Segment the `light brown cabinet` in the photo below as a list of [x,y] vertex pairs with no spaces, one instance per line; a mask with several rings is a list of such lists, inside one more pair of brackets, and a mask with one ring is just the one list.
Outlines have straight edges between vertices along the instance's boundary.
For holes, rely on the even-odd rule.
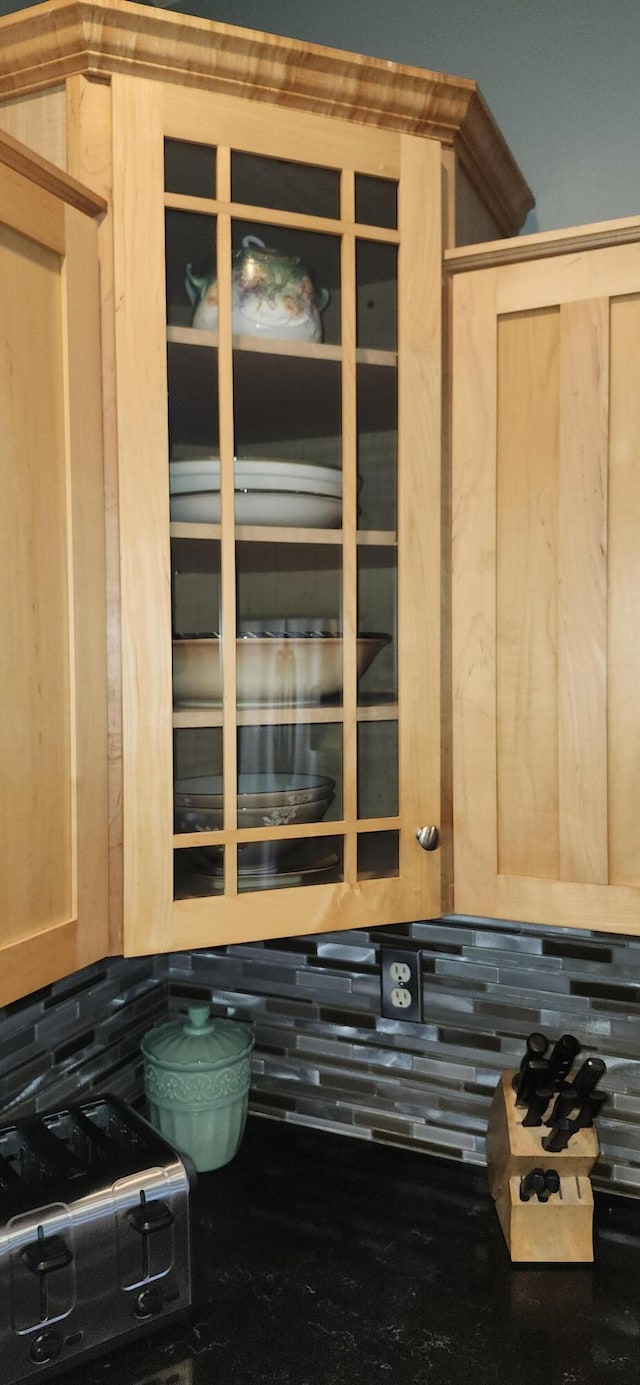
[[[533,200],[473,83],[119,2],[85,5],[62,1],[10,16],[0,24],[0,123],[103,194],[109,207],[100,227],[108,626],[111,935],[128,955],[438,915],[450,902],[451,833],[446,758],[448,711],[442,700],[441,531],[442,252],[457,240],[516,232]],[[248,237],[308,266],[322,304],[322,341],[242,331],[234,319],[232,270]],[[272,508],[247,509],[246,465],[275,465],[339,477],[339,513],[319,521],[299,501],[278,524]],[[176,696],[173,664],[188,636],[207,639],[222,681],[216,696]],[[217,467],[216,512],[177,514],[172,476],[185,460]],[[251,788],[280,786],[287,775],[328,786],[321,818],[289,797],[258,823],[246,801]],[[243,661],[258,637],[268,666],[275,631],[281,656],[278,688],[242,694]],[[328,695],[306,686],[292,655],[300,629],[309,648],[338,656]],[[216,320],[196,326],[184,282],[189,263],[192,279],[215,278]],[[357,661],[371,633],[384,633],[384,646],[362,676]],[[415,831],[431,824],[439,830],[440,849],[425,853]],[[194,780],[210,800],[193,813]]]
[[637,377],[640,354],[640,222],[627,221],[537,237],[467,256],[453,251],[448,260],[453,276],[453,698],[455,877],[455,910],[502,918],[634,933],[640,930],[640,820],[637,807],[640,760],[640,640],[637,615],[640,596],[640,411]]
[[49,982],[108,952],[106,700],[101,386],[99,348],[99,293],[96,219],[105,209],[101,199],[0,134],[0,414],[2,418],[0,534],[0,583],[4,646],[0,663],[0,1005]]

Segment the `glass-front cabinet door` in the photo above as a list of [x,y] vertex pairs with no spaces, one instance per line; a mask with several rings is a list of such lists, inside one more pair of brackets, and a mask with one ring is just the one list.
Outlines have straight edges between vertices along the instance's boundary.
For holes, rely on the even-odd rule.
[[[416,830],[440,822],[439,623],[440,316],[439,147],[436,143],[192,92],[147,86],[153,111],[142,114],[144,83],[113,82],[123,165],[121,234],[136,226],[144,288],[124,253],[115,263],[136,332],[128,337],[134,397],[120,414],[124,709],[125,939],[135,952],[402,921],[441,911],[440,853],[422,851]],[[140,230],[152,248],[147,264]]]

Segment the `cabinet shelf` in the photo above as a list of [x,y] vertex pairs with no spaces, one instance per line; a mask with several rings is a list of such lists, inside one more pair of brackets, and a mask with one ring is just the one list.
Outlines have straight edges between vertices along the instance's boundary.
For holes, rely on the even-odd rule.
[[[343,538],[342,530],[270,526],[242,525],[235,528],[236,541],[274,543],[321,544],[341,545]],[[170,525],[170,535],[173,540],[210,541],[221,541],[221,525],[217,524],[175,522]],[[357,544],[363,546],[395,547],[398,543],[395,531],[372,531],[357,532]]]
[[[270,356],[284,356],[296,358],[302,361],[342,361],[343,354],[341,346],[323,343],[303,342],[294,343],[284,339],[272,338],[265,339],[247,335],[232,336],[232,344],[234,351]],[[210,349],[218,349],[218,332],[179,325],[168,325],[167,330],[167,342],[171,343]],[[356,364],[396,370],[397,366],[397,352],[371,348],[356,348]]]
[[[265,706],[237,709],[236,722],[238,726],[281,725],[319,723],[341,723],[344,718],[343,706],[312,706]],[[219,707],[176,708],[173,713],[173,729],[212,727],[223,725],[223,708]],[[395,701],[386,703],[379,700],[375,704],[358,706],[356,716],[357,722],[394,721],[398,720],[398,705]]]

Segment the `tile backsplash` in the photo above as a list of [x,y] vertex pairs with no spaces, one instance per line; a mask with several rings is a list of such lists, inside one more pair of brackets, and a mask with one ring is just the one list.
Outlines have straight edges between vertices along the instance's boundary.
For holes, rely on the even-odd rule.
[[[608,1063],[603,1087],[611,1096],[597,1123],[602,1151],[593,1180],[596,1185],[640,1197],[640,939],[572,930],[552,929],[457,917],[388,928],[300,937],[143,959],[107,959],[0,1011],[0,1122],[22,1110],[39,1109],[87,1091],[108,1089],[137,1105],[143,1099],[139,1040],[147,1029],[194,998],[211,1000],[214,1013],[250,1020],[256,1033],[250,1108],[256,1114],[483,1164],[490,1098],[502,1068],[518,1065],[527,1033],[540,1028],[553,1040],[568,1031],[580,1038],[584,1056],[595,1052]],[[380,1018],[379,951],[381,944],[421,952],[424,1022],[404,1023]]]
[[135,1105],[142,1100],[142,1066],[139,1049],[142,1034],[167,1012],[168,989],[166,959],[135,959],[107,958],[0,1010],[0,1125],[23,1113],[43,1109],[94,1091],[106,1090]]
[[[593,1183],[640,1196],[640,939],[455,917],[450,919],[171,955],[169,968],[171,1007],[184,1008],[190,997],[211,998],[215,1012],[252,1021],[256,1037],[250,1110],[267,1116],[421,1150],[478,1164],[485,1162],[485,1133],[491,1096],[503,1068],[518,1066],[527,1034],[540,1028],[552,1040],[569,1031],[580,1039],[584,1056],[595,1052],[608,1063],[603,1088],[612,1095],[597,1123],[602,1151]],[[385,945],[421,951],[424,1023],[405,1023],[381,1019],[378,947]]]

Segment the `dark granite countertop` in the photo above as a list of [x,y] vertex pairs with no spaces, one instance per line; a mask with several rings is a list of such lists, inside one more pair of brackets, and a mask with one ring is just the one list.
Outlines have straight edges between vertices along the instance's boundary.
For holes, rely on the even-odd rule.
[[238,1156],[225,1168],[200,1177],[194,1197],[196,1304],[187,1320],[152,1332],[144,1339],[57,1377],[62,1385],[283,1385],[542,1385],[637,1385],[640,1368],[640,1202],[596,1194],[595,1264],[574,1266],[511,1266],[483,1171],[410,1152],[255,1118],[250,1120]]

